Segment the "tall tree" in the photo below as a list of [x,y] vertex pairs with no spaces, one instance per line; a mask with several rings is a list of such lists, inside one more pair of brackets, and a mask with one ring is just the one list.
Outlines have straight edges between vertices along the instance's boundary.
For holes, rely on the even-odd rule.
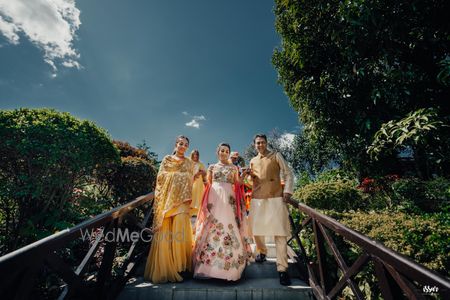
[[410,112],[421,108],[435,107],[441,116],[450,115],[450,106],[446,105],[450,90],[449,86],[442,84],[436,79],[442,70],[442,63],[450,54],[450,23],[447,16],[450,6],[450,2],[445,0],[401,0],[397,1],[375,0],[338,1],[334,0],[275,0],[276,28],[282,38],[282,45],[274,51],[273,62],[279,74],[279,79],[305,127],[304,135],[308,141],[316,141],[324,138],[336,147],[340,162],[363,173],[373,170],[377,164],[384,168],[389,165],[384,163],[388,157],[372,163],[366,152],[376,131],[380,129],[382,124],[394,119],[401,119]]

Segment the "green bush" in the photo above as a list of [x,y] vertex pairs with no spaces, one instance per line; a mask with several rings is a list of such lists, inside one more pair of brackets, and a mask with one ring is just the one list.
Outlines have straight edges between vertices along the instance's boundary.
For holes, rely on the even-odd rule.
[[127,142],[120,141],[114,140],[113,142],[115,146],[119,149],[119,152],[121,157],[130,157],[128,156],[141,158],[149,161],[151,159],[146,150],[138,148],[132,146]]
[[449,214],[420,215],[413,215],[401,212],[382,211],[384,212],[369,213],[361,212],[341,214],[339,221],[349,227],[365,235],[382,243],[387,247],[397,252],[404,254],[419,263],[446,276],[450,275],[448,267],[450,264],[450,218]]
[[121,157],[121,164],[117,169],[111,179],[111,185],[113,190],[114,196],[119,203],[124,203],[144,194],[151,192],[154,188],[156,180],[157,172],[155,164],[155,160],[147,155],[146,151],[136,148],[125,142],[115,141],[113,142],[119,150]]
[[319,209],[333,209],[337,211],[342,211],[356,209],[365,207],[366,205],[363,199],[361,192],[355,188],[355,184],[351,181],[337,180],[339,181],[321,182],[316,182],[308,184],[299,189],[294,193],[294,197],[309,206]]
[[425,209],[432,212],[439,212],[450,211],[450,180],[441,177],[436,178],[436,179],[425,182],[425,194],[426,202]]
[[113,190],[120,203],[123,203],[132,200],[137,197],[151,192],[154,188],[157,172],[154,166],[149,161],[134,157],[122,158],[122,163],[114,177],[113,182]]
[[396,204],[403,206],[412,211],[436,212],[440,212],[448,210],[450,199],[450,181],[441,177],[428,181],[423,181],[416,178],[412,178],[400,179],[392,184],[392,188],[393,198]]
[[13,250],[36,239],[38,234],[47,230],[52,230],[48,220],[50,216],[55,223],[68,217],[64,215],[67,202],[72,198],[74,189],[95,183],[99,178],[111,172],[120,161],[118,153],[106,131],[98,127],[93,122],[80,120],[67,113],[63,113],[50,109],[17,109],[17,110],[0,110],[0,235],[9,237],[0,247],[1,253]]
[[339,168],[334,168],[336,169],[332,169],[326,170],[317,175],[316,182],[332,182],[341,180],[348,181],[352,181],[356,185],[358,184],[356,174],[349,172]]
[[[450,263],[450,214],[446,213],[419,215],[413,215],[408,213],[392,211],[366,212],[359,211],[355,212],[337,212],[333,210],[325,210],[324,213],[356,231],[382,243],[387,247],[407,256],[416,262],[440,273],[444,276],[449,276],[450,272],[447,267]],[[355,281],[362,291],[367,299],[380,299],[380,294],[373,264],[369,263],[354,277]],[[361,254],[363,249],[344,239],[340,235],[330,234],[346,263],[351,266]],[[342,275],[337,266],[330,248],[326,245],[326,275],[332,284],[336,283]],[[306,227],[301,232],[302,243],[311,261],[316,262],[314,235],[310,227]],[[345,288],[340,299],[354,299],[352,292]],[[296,222],[305,218],[297,214]]]

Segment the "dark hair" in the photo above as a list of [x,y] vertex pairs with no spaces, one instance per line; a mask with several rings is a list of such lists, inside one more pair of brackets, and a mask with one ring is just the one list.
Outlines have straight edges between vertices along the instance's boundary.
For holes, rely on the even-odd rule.
[[253,143],[255,143],[256,138],[263,138],[266,142],[267,144],[267,138],[265,134],[259,133],[260,134],[256,134],[253,139]]
[[186,139],[188,143],[190,143],[189,138],[183,135],[180,135],[176,137],[175,143],[177,143],[179,139]]
[[[190,144],[189,138],[183,135],[180,135],[176,137],[175,142],[175,146],[176,144],[177,143],[179,139],[186,139],[189,145],[189,142]],[[177,154],[176,153],[175,147],[172,154],[173,155]]]
[[195,149],[191,152],[190,156],[191,160],[193,158],[194,154],[198,154],[197,155],[200,159],[200,155],[198,150],[196,149]]
[[229,144],[227,143],[220,143],[217,148],[217,151],[216,151],[218,154],[220,147],[227,147],[231,153],[231,148]]

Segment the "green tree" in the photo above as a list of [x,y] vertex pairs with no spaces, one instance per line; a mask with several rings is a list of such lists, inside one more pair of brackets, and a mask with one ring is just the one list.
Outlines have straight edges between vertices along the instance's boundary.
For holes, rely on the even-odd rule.
[[443,84],[448,78],[448,66],[450,26],[447,16],[450,6],[450,2],[443,0],[388,1],[384,0],[357,1],[313,1],[275,0],[276,29],[282,37],[282,45],[274,51],[273,62],[279,74],[279,82],[283,85],[292,105],[299,113],[301,122],[305,125],[304,139],[313,141],[308,144],[319,151],[321,145],[313,140],[326,140],[335,147],[338,162],[360,173],[360,177],[375,171],[384,172],[394,157],[385,157],[378,161],[371,161],[365,149],[371,144],[373,136],[383,123],[404,117],[408,112],[425,107],[435,107],[442,117],[450,115],[450,107],[447,103],[450,90],[448,85]]
[[403,119],[396,121],[392,120],[382,125],[380,130],[376,132],[374,139],[367,152],[377,160],[383,154],[391,152],[398,152],[408,148],[412,150],[418,174],[424,179],[429,179],[434,172],[439,172],[442,176],[450,165],[450,161],[448,157],[449,149],[448,139],[442,141],[440,138],[449,135],[442,132],[448,131],[449,126],[445,126],[443,120],[442,122],[434,109],[420,109],[410,113]]
[[159,164],[158,160],[158,156],[155,152],[151,151],[151,147],[148,145],[146,140],[145,139],[139,144],[137,144],[137,148],[143,150],[147,153],[148,160],[152,161],[152,162],[155,166]]
[[53,220],[59,220],[64,217],[65,205],[73,197],[75,188],[80,189],[91,184],[106,174],[112,173],[119,161],[118,153],[106,131],[98,127],[93,122],[80,120],[67,113],[63,113],[50,109],[19,109],[15,110],[0,110],[0,225],[1,236],[9,237],[1,247],[0,252],[13,250],[22,245],[35,240],[38,232],[43,232],[51,225],[48,220],[51,215]]
[[298,134],[296,135],[293,143],[292,158],[292,165],[296,173],[298,174],[306,172],[309,177],[314,177],[319,174],[324,170],[332,168],[340,158],[340,153],[332,140],[328,139],[323,135],[315,137],[309,135],[303,130]]

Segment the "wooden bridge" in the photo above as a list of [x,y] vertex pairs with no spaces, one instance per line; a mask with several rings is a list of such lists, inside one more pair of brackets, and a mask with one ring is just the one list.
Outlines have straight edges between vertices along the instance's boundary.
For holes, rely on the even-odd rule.
[[[145,241],[145,230],[151,221],[151,208],[153,192],[86,221],[74,227],[62,231],[12,252],[0,258],[0,299],[195,299],[335,299],[340,296],[344,288],[350,289],[353,299],[366,299],[354,278],[362,272],[372,271],[383,299],[423,299],[432,298],[450,299],[450,281],[438,274],[387,248],[380,244],[301,203],[294,204],[305,218],[295,225],[291,217],[292,237],[288,243],[294,251],[290,257],[289,272],[293,280],[292,285],[287,287],[279,285],[274,259],[262,264],[252,264],[246,268],[242,279],[236,283],[228,283],[218,280],[195,280],[187,278],[182,283],[154,284],[143,280],[142,274],[150,243]],[[104,234],[90,235],[90,247],[85,256],[78,260],[70,255],[70,251],[82,237],[84,233],[92,230]],[[350,264],[345,260],[333,237],[345,239],[360,250],[360,256]],[[119,230],[131,232],[141,231],[144,235],[127,242],[108,239],[108,233],[114,233]],[[309,231],[313,239],[306,241],[301,239],[300,233],[303,229]],[[305,250],[305,243],[313,244],[314,252],[308,254]]]

